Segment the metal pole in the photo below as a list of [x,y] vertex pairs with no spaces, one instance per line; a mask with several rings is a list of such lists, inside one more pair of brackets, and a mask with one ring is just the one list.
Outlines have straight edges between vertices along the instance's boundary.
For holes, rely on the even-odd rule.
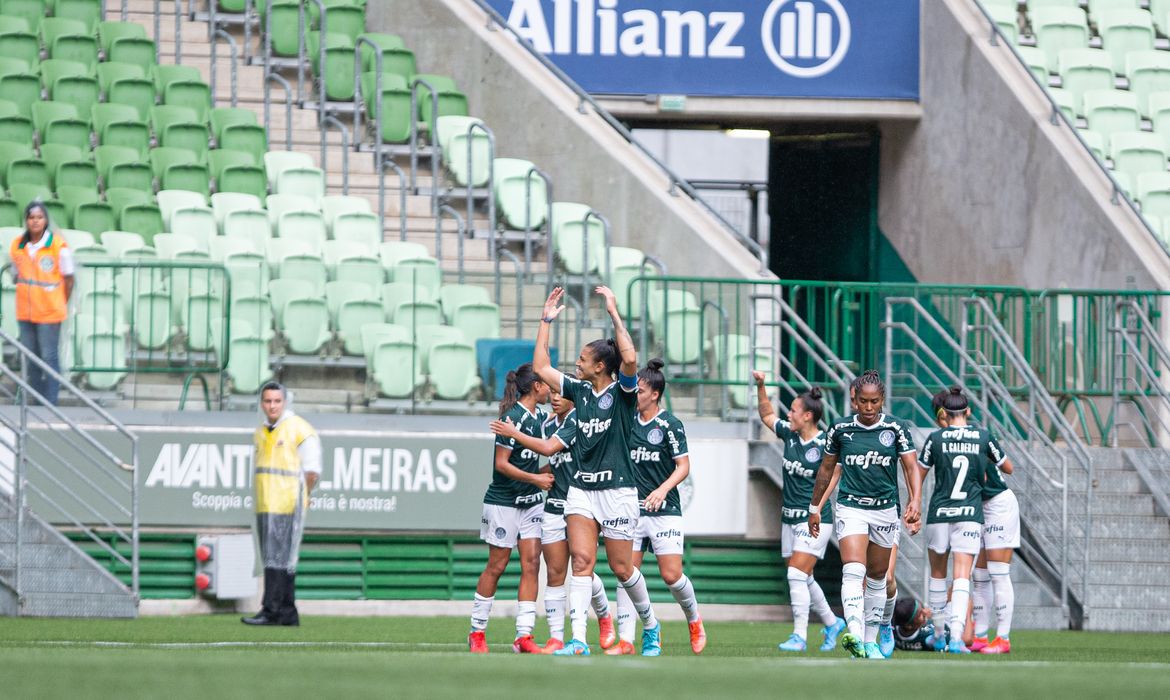
[[176,65],[181,65],[182,57],[181,41],[182,5],[182,0],[175,0],[175,48],[174,59]]
[[[342,172],[343,182],[342,187],[344,195],[349,195],[348,180],[349,171],[348,167],[349,137],[348,131],[344,124],[332,115],[324,114],[321,119],[320,140],[320,160],[322,169],[327,171],[327,147],[326,138],[328,129],[331,125],[341,133],[342,141]],[[382,226],[383,219],[380,214],[379,222]]]
[[232,107],[237,107],[238,103],[237,54],[237,47],[234,37],[222,29],[214,28],[209,31],[211,60],[210,65],[209,85],[213,106],[217,103],[216,91],[217,79],[217,54],[218,38],[224,38],[228,42],[230,55],[230,103]]

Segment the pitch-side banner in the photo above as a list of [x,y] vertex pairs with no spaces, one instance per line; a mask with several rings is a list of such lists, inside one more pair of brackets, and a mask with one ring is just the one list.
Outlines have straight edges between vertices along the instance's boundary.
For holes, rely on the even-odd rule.
[[[323,469],[318,488],[313,492],[306,527],[320,529],[479,531],[482,498],[492,473],[493,442],[490,435],[466,433],[388,433],[322,430]],[[253,519],[252,458],[251,431],[231,428],[191,429],[134,428],[139,436],[139,515],[143,527],[220,527],[249,526]],[[690,443],[693,464],[692,477],[682,486],[686,521],[691,534],[742,535],[746,532],[747,449],[743,441],[695,440]],[[128,516],[105,494],[114,493],[98,479],[87,481],[65,469],[51,477],[32,471],[30,478],[49,500],[30,494],[33,510],[53,521],[62,520],[49,502],[74,503],[54,480],[79,494],[87,505],[117,524],[128,524]],[[0,489],[11,492],[11,452],[0,456]],[[45,465],[53,462],[32,446],[34,460]]]
[[739,96],[893,99],[917,100],[919,92],[919,0],[487,0],[515,30],[589,92],[604,94]]

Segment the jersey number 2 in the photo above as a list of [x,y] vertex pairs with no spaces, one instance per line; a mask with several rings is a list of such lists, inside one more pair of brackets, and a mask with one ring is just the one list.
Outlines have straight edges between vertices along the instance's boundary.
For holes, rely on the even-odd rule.
[[961,488],[965,485],[966,476],[969,468],[969,459],[965,456],[960,455],[955,457],[952,462],[952,466],[959,471],[949,498],[953,500],[964,500],[967,496],[967,492]]

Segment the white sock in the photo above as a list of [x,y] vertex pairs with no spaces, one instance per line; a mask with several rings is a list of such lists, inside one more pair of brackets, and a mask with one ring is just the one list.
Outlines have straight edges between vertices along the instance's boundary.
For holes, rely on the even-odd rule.
[[625,588],[635,609],[642,621],[644,629],[657,627],[658,623],[653,610],[644,578],[637,568],[627,581],[619,581],[620,585]]
[[881,620],[881,626],[890,626],[892,623],[892,618],[897,599],[897,591],[896,587],[894,593],[891,595],[887,594]]
[[566,588],[563,584],[559,586],[551,586],[546,588],[544,600],[545,604],[546,617],[550,633],[550,638],[563,641],[566,603],[567,595]]
[[1010,563],[1002,562],[988,562],[988,568],[994,593],[997,623],[996,630],[998,636],[1006,639],[1010,638],[1010,634],[1014,609],[1014,587],[1010,575]]
[[471,631],[482,631],[486,630],[492,606],[494,601],[494,597],[484,597],[477,593],[474,596],[471,618]]
[[831,626],[836,623],[837,617],[831,608],[823,591],[812,575],[807,575],[807,585],[810,596],[810,603],[811,611],[818,615],[822,623],[826,626]]
[[940,579],[931,577],[929,581],[928,596],[928,604],[932,610],[932,621],[937,635],[942,634],[945,628],[946,620],[946,614],[945,610],[947,603],[947,583],[945,578]]
[[585,642],[586,638],[588,614],[592,585],[591,576],[571,576],[569,590],[570,619],[571,623],[571,639]]
[[794,567],[788,567],[787,575],[794,625],[794,633],[803,639],[807,640],[807,631],[811,601],[809,582],[811,577]]
[[886,578],[876,579],[865,576],[865,585],[864,601],[865,609],[865,620],[864,641],[868,643],[877,642],[879,627],[885,607],[886,595]]
[[968,609],[970,601],[970,580],[965,578],[954,579],[952,590],[950,625],[950,631],[952,639],[962,639]]
[[607,596],[603,581],[595,572],[592,579],[592,606],[599,619],[610,614]]
[[673,596],[684,613],[688,623],[692,623],[696,622],[700,619],[694,587],[689,578],[684,573],[679,580],[669,587]]
[[518,601],[516,621],[516,639],[531,635],[535,625],[536,615],[536,601]]
[[865,565],[857,561],[843,564],[842,574],[841,595],[844,615],[850,634],[859,638],[863,637],[864,629],[864,591]]
[[620,586],[616,589],[617,611],[617,618],[616,625],[619,639],[628,642],[633,643],[636,627],[635,610],[629,595],[624,587]]
[[990,576],[986,568],[974,568],[972,579],[974,637],[987,637],[990,623],[990,609],[993,601]]

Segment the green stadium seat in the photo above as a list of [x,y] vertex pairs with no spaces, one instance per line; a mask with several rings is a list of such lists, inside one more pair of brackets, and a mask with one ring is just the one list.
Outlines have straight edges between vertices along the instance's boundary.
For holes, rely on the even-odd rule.
[[153,246],[161,259],[172,260],[186,254],[202,252],[194,238],[185,234],[175,233],[159,233],[153,237]]
[[158,105],[151,108],[150,113],[150,125],[157,138],[161,138],[162,134],[169,126],[177,124],[197,124],[198,120],[195,110],[183,105]]
[[[16,114],[7,114],[0,117],[0,142],[24,144],[31,144],[34,140],[34,126],[32,120],[27,117]],[[7,105],[13,105],[10,101]]]
[[21,74],[11,74],[0,77],[0,94],[4,95],[7,101],[17,106],[20,116],[31,119],[31,105],[41,99],[41,88],[40,79],[35,75],[25,73]]
[[279,235],[278,222],[283,213],[305,211],[319,213],[319,209],[310,199],[297,195],[270,194],[265,201],[270,221],[275,232]]
[[29,22],[23,17],[6,14],[0,12],[0,33],[6,34],[11,32],[22,33],[31,33],[31,28]]
[[655,290],[648,295],[647,304],[647,316],[652,327],[661,329],[670,312],[685,309],[693,309],[697,310],[700,308],[693,293],[687,291],[675,289]]
[[586,223],[585,217],[591,210],[589,206],[572,203],[553,203],[553,243],[555,251],[567,271],[571,274],[597,273],[604,268],[605,240],[604,226],[600,220],[591,216]]
[[80,66],[85,72],[89,69],[77,62],[52,59],[44,62],[42,66],[42,80],[46,88],[46,93],[49,99],[73,104],[77,109],[79,114],[89,114],[93,105],[99,103],[100,89],[96,78],[81,72],[74,72]]
[[197,193],[206,201],[210,194],[209,184],[210,180],[210,175],[206,165],[196,163],[174,164],[166,169],[160,182],[162,188],[168,190],[184,190]]
[[1089,128],[1105,137],[1108,148],[1111,133],[1127,131],[1137,131],[1140,127],[1140,120],[1137,95],[1129,91],[1113,90],[1093,90],[1085,93],[1083,99],[1084,109]]
[[40,136],[41,143],[51,143],[72,145],[88,153],[92,145],[91,140],[91,127],[89,122],[79,119],[63,119],[50,122]]
[[[107,203],[100,201],[96,202],[75,202],[72,217],[72,223],[74,228],[96,234],[117,228],[117,217],[112,207]],[[66,198],[62,195],[63,201],[75,201]]]
[[449,400],[458,400],[466,398],[482,384],[478,375],[475,350],[472,345],[464,343],[443,342],[433,346],[428,355],[428,362],[430,382],[437,398]]
[[1048,87],[1048,91],[1068,120],[1075,125],[1076,115],[1076,111],[1075,100],[1071,92],[1063,88]]
[[103,2],[99,0],[53,0],[53,14],[57,17],[73,19],[81,22],[87,34],[92,35],[97,31],[99,23],[102,18]]
[[107,391],[115,389],[127,375],[127,367],[125,343],[122,334],[109,332],[95,332],[83,338],[78,353],[83,366],[104,369],[87,371],[84,380],[88,387],[97,391]]
[[84,22],[72,18],[57,16],[45,17],[41,22],[40,35],[44,45],[52,53],[51,49],[57,38],[65,36],[89,36],[91,33],[87,28]]
[[[214,339],[217,334],[213,328],[213,324],[222,324],[224,320],[224,301],[219,296],[201,294],[189,296],[180,307],[179,323],[186,335],[186,346],[188,350],[199,352],[208,352],[217,347]],[[220,329],[218,335],[224,332]]]
[[461,186],[483,187],[487,185],[491,172],[492,154],[490,138],[484,131],[477,129],[468,134],[469,127],[474,124],[484,124],[479,118],[455,115],[439,116],[437,123],[437,134],[444,163],[456,183]]
[[7,181],[3,179],[6,175],[9,164],[15,161],[35,158],[36,156],[30,141],[30,143],[0,142],[0,184],[6,184]]
[[[392,398],[403,398],[411,396],[417,388],[425,384],[425,376],[422,370],[423,359],[421,354],[413,343],[408,340],[381,339],[372,351],[370,357],[372,382],[381,396]],[[404,372],[403,367],[413,369]]]
[[390,270],[403,261],[413,259],[431,257],[425,245],[416,242],[400,241],[386,241],[379,246],[379,256],[385,269]]
[[159,140],[159,145],[176,147],[189,149],[195,153],[201,162],[205,160],[207,152],[210,150],[208,128],[203,124],[191,122],[192,123],[173,123],[165,127]]
[[80,120],[80,115],[76,107],[69,103],[50,101],[46,100],[38,102],[32,105],[32,120],[37,132],[42,133],[50,122],[60,120]]
[[490,302],[480,302],[476,303],[464,304],[456,308],[451,324],[462,331],[467,341],[473,345],[480,339],[495,339],[500,337],[501,329],[500,309],[498,305]]
[[163,219],[169,230],[173,215],[179,209],[193,208],[206,209],[214,226],[214,216],[205,199],[195,192],[184,190],[171,190],[163,189],[156,194],[156,201],[163,216]]
[[[354,80],[353,75],[355,59],[355,52],[353,39],[347,35],[330,32],[326,38],[324,79],[326,99],[338,101],[352,101],[354,94]],[[321,76],[320,33],[315,31],[309,33],[306,40],[306,49],[314,76]]]
[[1020,46],[1015,49],[1033,74],[1043,85],[1047,85],[1049,81],[1049,72],[1047,66],[1047,57],[1043,50],[1036,47]]
[[1150,117],[1149,104],[1149,95],[1155,92],[1170,91],[1170,52],[1150,50],[1129,52],[1126,57],[1126,73],[1128,77],[1130,90],[1137,95],[1139,110],[1143,116]]
[[545,182],[532,171],[535,167],[530,161],[508,158],[498,158],[493,162],[495,195],[501,222],[512,230],[539,229],[545,221],[548,210],[547,190]]
[[154,198],[152,192],[148,190],[140,190],[129,188],[106,188],[105,193],[107,202],[114,208],[116,212],[120,213],[122,208],[129,205],[146,204],[154,204]]
[[40,63],[40,43],[37,35],[31,32],[6,32],[0,35],[0,57],[12,58],[24,61],[31,69],[35,69]]
[[382,303],[384,316],[391,320],[399,305],[406,303],[432,301],[429,290],[425,287],[399,282],[390,282],[382,285],[380,289],[380,295]]
[[97,40],[91,36],[66,35],[56,38],[49,49],[49,54],[52,58],[76,61],[94,68],[98,62]]
[[1070,49],[1084,49],[1089,47],[1089,29],[1085,13],[1079,9],[1049,7],[1035,8],[1030,12],[1031,22],[1038,46],[1045,51],[1049,72],[1056,72],[1059,67],[1059,56],[1062,51]]
[[1170,172],[1147,172],[1139,175],[1136,179],[1136,197],[1140,203],[1143,216],[1160,218],[1170,216]]
[[211,174],[216,179],[216,191],[244,193],[258,198],[267,196],[267,178],[263,169],[252,164],[252,156],[243,152],[218,149],[210,152]]
[[187,107],[196,115],[194,121],[207,124],[211,108],[211,98],[209,85],[201,81],[173,81],[168,83],[163,94],[163,102],[167,105]]
[[279,194],[290,194],[303,196],[313,201],[315,206],[320,209],[321,201],[325,194],[325,174],[323,170],[313,167],[295,167],[283,169],[277,176],[275,191]]
[[10,188],[16,184],[33,185],[52,190],[52,181],[47,167],[44,162],[36,158],[13,160],[7,165],[6,180]]
[[1103,47],[1112,56],[1114,73],[1125,75],[1127,54],[1132,51],[1153,51],[1155,34],[1151,14],[1145,10],[1135,9],[1113,9],[1096,15],[1098,31],[1102,39]]
[[231,378],[231,388],[233,393],[248,395],[255,395],[261,386],[273,376],[270,365],[268,341],[261,338],[251,337],[237,337],[233,336],[229,342],[230,349],[227,370]]
[[423,80],[433,88],[438,97],[438,113],[434,113],[434,104],[431,98],[431,90],[421,83],[418,88],[418,119],[431,130],[437,116],[468,116],[468,101],[466,96],[459,91],[453,79],[448,76],[432,74],[417,74],[412,77],[412,85],[414,80]]
[[224,127],[221,134],[217,138],[217,144],[220,149],[236,151],[249,154],[254,165],[263,168],[265,164],[264,156],[267,152],[268,146],[267,134],[262,126],[251,124],[229,124]]
[[135,109],[137,120],[146,121],[155,102],[155,95],[153,83],[145,78],[119,78],[113,80],[105,92],[107,102],[115,104],[128,105]]
[[[278,177],[286,170],[305,168],[314,168],[314,162],[309,154],[291,151],[268,151],[263,154],[264,166],[269,179],[269,185],[273,192],[279,193],[277,186]],[[317,201],[318,209],[321,202]]]
[[[408,88],[404,77],[391,74],[383,74],[381,98],[382,122],[380,138],[383,143],[404,143],[408,141],[417,116],[411,112],[411,92]],[[374,96],[376,89],[376,74],[367,71],[361,78],[362,95],[371,129],[375,127],[379,102]]]
[[1114,88],[1114,81],[1111,58],[1108,53],[1100,49],[1072,49],[1059,52],[1059,72],[1062,78],[1062,86],[1070,91],[1074,98],[1078,114],[1083,114],[1083,94],[1091,90],[1106,90]]
[[362,57],[363,72],[374,72],[377,68],[376,56],[378,52],[382,54],[382,69],[384,74],[393,74],[398,75],[405,79],[412,75],[416,72],[416,60],[414,54],[406,48],[401,38],[395,35],[387,34],[367,33],[360,36],[372,41],[379,47],[379,52],[364,43],[360,46],[360,50]]
[[394,267],[389,270],[389,281],[412,284],[426,288],[431,299],[437,299],[439,290],[442,284],[441,271],[437,260],[429,258],[413,258],[399,261]]
[[224,130],[229,126],[243,125],[252,126],[258,126],[257,116],[252,110],[240,107],[218,107],[211,111],[209,117],[211,128],[211,132],[217,141],[223,138]]
[[24,74],[29,73],[31,69],[27,61],[21,59],[4,56],[0,56],[0,76],[4,76],[14,74]]
[[204,207],[187,207],[174,210],[168,228],[171,232],[187,236],[196,242],[198,249],[204,252],[208,252],[208,245],[210,240],[217,235],[215,218],[211,210]]
[[1133,132],[1120,132],[1111,134],[1108,141],[1115,171],[1126,174],[1131,181],[1141,174],[1147,172],[1162,172],[1166,170],[1166,155],[1162,139],[1157,135],[1149,132],[1135,131]]
[[10,199],[0,197],[0,226],[15,227],[21,227],[23,223],[22,220],[22,212],[15,202]]
[[156,47],[154,41],[145,37],[119,37],[112,41],[110,49],[106,52],[107,60],[113,62],[133,64],[138,66],[145,71],[149,71],[156,66]]
[[105,189],[134,189],[148,192],[153,190],[153,176],[150,166],[144,162],[136,149],[117,145],[102,145],[94,149],[95,164]]
[[[322,22],[314,22],[313,26],[319,30],[323,25],[327,34],[336,34],[345,35],[352,42],[365,31],[365,8],[353,5],[335,5],[325,7],[325,15]],[[316,9],[315,4],[310,4],[312,8]]]
[[[280,328],[289,352],[296,354],[317,354],[333,338],[329,330],[329,318],[325,302],[319,298],[302,298],[289,301],[285,306],[282,317],[286,322]],[[288,322],[293,318],[295,322]]]
[[149,68],[154,81],[157,94],[164,95],[167,85],[173,82],[199,82],[203,80],[197,68],[185,65],[153,65]]
[[162,215],[157,205],[153,204],[137,204],[124,207],[119,215],[119,230],[141,234],[148,242],[154,235],[165,231],[166,227],[163,221]]
[[151,149],[149,156],[152,172],[155,178],[161,180],[163,175],[171,166],[185,164],[197,164],[199,159],[193,152],[185,148],[169,147],[162,146]]
[[[208,162],[212,178],[220,179],[225,169],[240,167],[255,168],[250,155],[239,151],[217,148],[208,153]],[[265,188],[268,183],[265,179]]]
[[[452,323],[455,311],[462,306],[472,304],[491,303],[488,293],[486,288],[478,285],[448,284],[442,286],[439,291],[439,299],[447,323]],[[409,290],[411,286],[407,285],[405,289]]]
[[349,212],[338,216],[334,223],[334,238],[339,241],[344,241],[363,245],[370,249],[376,259],[378,247],[383,240],[384,231],[377,215],[369,212]]
[[320,213],[316,211],[291,211],[281,214],[275,229],[276,236],[285,241],[300,241],[307,245],[312,252],[319,256],[323,255],[326,239],[326,232],[324,223]]
[[[235,298],[232,303],[232,318],[247,321],[252,327],[255,333],[265,340],[271,340],[275,335],[273,324],[273,314],[270,301],[266,293],[262,296],[240,296]],[[236,286],[233,278],[233,294]]]
[[172,301],[169,295],[151,292],[137,295],[133,302],[132,324],[131,333],[140,348],[153,350],[160,350],[167,346],[173,334],[171,305]]
[[128,21],[103,21],[98,23],[98,34],[102,50],[108,57],[114,41],[123,38],[147,38],[147,34],[144,26],[136,22]]
[[134,123],[146,121],[139,118],[137,110],[130,105],[101,103],[93,106],[89,114],[95,133],[100,135],[108,125],[120,122],[130,122]]
[[211,196],[211,205],[221,232],[224,228],[224,222],[227,215],[231,212],[245,210],[263,210],[263,201],[254,196],[237,193],[218,193]]
[[[53,189],[60,193],[63,188],[85,188],[97,194],[99,183],[97,169],[93,162],[87,159],[80,158],[75,160],[59,163],[55,170],[50,171]],[[73,201],[61,197],[72,206]],[[46,144],[43,148],[54,144]]]
[[[299,52],[299,38],[302,33],[300,21],[300,6],[296,0],[273,0],[270,16],[264,18],[265,8],[257,11],[261,15],[262,31],[264,33],[264,22],[268,23],[267,32],[271,38],[271,50],[273,56],[297,56]],[[307,16],[305,31],[309,30]],[[258,8],[267,4],[259,3]]]

